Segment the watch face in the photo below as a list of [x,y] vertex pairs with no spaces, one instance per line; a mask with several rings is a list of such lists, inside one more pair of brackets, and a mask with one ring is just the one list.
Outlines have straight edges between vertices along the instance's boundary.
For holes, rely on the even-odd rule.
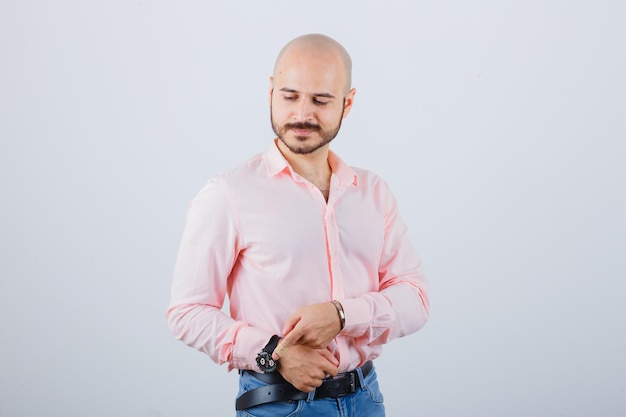
[[260,369],[265,373],[273,372],[277,366],[277,362],[272,358],[270,353],[262,352],[257,356],[256,361]]

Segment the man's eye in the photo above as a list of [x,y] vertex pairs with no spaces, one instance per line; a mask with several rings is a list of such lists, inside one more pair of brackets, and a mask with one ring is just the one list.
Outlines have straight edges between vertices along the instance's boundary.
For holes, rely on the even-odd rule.
[[324,106],[328,104],[329,103],[325,101],[321,101],[317,99],[315,99],[313,100],[316,105]]
[[288,101],[292,101],[296,100],[297,97],[295,96],[284,96],[284,100]]

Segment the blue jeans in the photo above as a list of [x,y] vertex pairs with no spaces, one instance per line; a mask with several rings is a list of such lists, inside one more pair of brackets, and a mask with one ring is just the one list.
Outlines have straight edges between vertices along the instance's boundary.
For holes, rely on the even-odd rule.
[[[314,391],[310,393],[308,399],[304,400],[275,402],[252,407],[246,410],[237,411],[236,417],[317,417],[321,416],[328,417],[385,417],[383,396],[380,392],[375,368],[364,379],[360,369],[356,369],[362,386],[355,393],[337,398],[326,398],[314,400]],[[245,372],[240,375],[239,390],[238,396],[252,389],[268,385],[246,372]]]

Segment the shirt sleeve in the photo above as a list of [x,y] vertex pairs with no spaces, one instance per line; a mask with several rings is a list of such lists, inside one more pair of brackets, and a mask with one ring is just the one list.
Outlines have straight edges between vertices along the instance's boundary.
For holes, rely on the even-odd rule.
[[400,216],[395,198],[385,183],[381,181],[376,194],[380,197],[384,215],[384,240],[378,268],[379,282],[379,291],[367,293],[359,297],[341,300],[345,314],[345,326],[341,334],[356,338],[361,343],[371,345],[380,345],[420,330],[425,324],[429,317],[428,283],[422,271],[421,261],[409,239],[406,226]]
[[187,212],[186,221],[177,259],[172,283],[170,304],[166,314],[168,326],[175,337],[190,346],[205,353],[214,361],[220,364],[227,364],[228,368],[251,369],[256,366],[254,358],[272,335],[249,326],[243,322],[234,320],[231,316],[222,311],[227,292],[229,277],[242,245],[240,229],[226,184],[217,177],[212,179],[191,202]]

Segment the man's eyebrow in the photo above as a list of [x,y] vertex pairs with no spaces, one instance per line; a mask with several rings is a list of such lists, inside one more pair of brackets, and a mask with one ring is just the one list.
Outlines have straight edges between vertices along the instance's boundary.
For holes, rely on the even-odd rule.
[[318,93],[313,95],[316,97],[321,97],[330,99],[334,99],[336,97],[328,93]]
[[[321,97],[330,99],[334,99],[336,97],[329,93],[316,93],[312,95],[316,97]],[[284,87],[280,89],[280,91],[288,93],[298,93],[300,92],[292,88]]]

